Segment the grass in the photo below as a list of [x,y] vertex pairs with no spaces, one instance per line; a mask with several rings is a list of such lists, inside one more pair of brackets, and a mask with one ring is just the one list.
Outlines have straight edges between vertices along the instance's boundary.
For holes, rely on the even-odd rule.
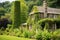
[[32,40],[34,39],[22,38],[13,36],[1,35],[0,36],[0,40]]

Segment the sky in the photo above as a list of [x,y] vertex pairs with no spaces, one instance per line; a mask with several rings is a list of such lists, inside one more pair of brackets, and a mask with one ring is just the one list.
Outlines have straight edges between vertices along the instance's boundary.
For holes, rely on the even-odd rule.
[[10,1],[11,2],[15,0],[0,0],[0,2]]

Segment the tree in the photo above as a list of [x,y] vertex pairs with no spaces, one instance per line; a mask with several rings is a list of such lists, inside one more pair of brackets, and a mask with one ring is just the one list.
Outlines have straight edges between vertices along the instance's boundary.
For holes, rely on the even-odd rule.
[[60,8],[60,0],[47,0],[48,2],[48,6],[51,7],[56,8]]
[[[29,12],[31,12],[31,9],[34,7],[32,6],[37,6],[35,5],[39,6],[43,5],[43,0],[25,0],[27,5],[29,8]],[[47,0],[47,4],[49,4],[47,6],[55,8],[60,8],[60,0]]]
[[0,17],[5,14],[5,11],[3,7],[0,7]]
[[5,11],[3,7],[1,6],[3,6],[1,2],[0,5],[0,18],[3,14],[4,16]]
[[12,10],[12,19],[13,23],[12,24],[14,28],[18,28],[20,25],[20,2],[18,1],[14,1],[16,2],[13,2],[12,8],[11,12]]
[[[13,21],[13,27],[17,27],[18,28],[22,23],[25,23],[27,19],[28,16],[28,7],[26,5],[24,1],[24,0],[21,1],[21,0],[18,0],[18,1],[12,2],[13,5],[12,5],[12,8],[11,8],[12,10],[11,10],[11,14],[13,15],[11,17]],[[16,9],[16,10],[13,10]],[[15,3],[15,2],[17,2]],[[20,2],[20,3],[19,3]],[[14,3],[15,3],[15,4]],[[16,3],[17,3],[17,4]]]
[[10,12],[11,11],[10,6],[11,8],[11,3],[8,1],[6,1],[2,3],[3,5],[4,10],[5,8],[6,13]]
[[25,23],[28,17],[28,6],[27,6],[25,1],[24,0],[20,0],[21,4],[21,12],[20,16],[21,18],[21,23]]
[[28,13],[29,11],[30,13],[33,7],[34,6],[38,6],[42,5],[43,1],[41,0],[25,0],[27,5],[29,9]]
[[10,11],[11,3],[9,1],[5,1],[5,2],[0,3],[0,16],[5,15],[5,13],[10,13]]

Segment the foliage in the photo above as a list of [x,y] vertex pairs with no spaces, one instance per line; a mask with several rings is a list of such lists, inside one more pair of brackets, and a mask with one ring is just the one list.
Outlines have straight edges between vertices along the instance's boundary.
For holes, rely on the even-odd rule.
[[18,29],[14,29],[14,31],[12,31],[16,34],[14,36],[20,37],[21,35],[21,31]]
[[3,13],[5,13],[5,9],[2,7],[0,7],[0,18],[2,15],[6,15]]
[[[0,35],[6,35],[14,36],[19,37],[32,38],[36,38],[38,40],[51,40],[49,39],[58,40],[60,39],[60,28],[59,30],[51,31],[53,32],[50,31],[49,33],[49,31],[45,29],[45,30],[38,29],[36,33],[35,29],[33,32],[33,30],[31,31],[27,30],[27,29],[23,31],[23,32],[22,34],[21,30],[16,28],[17,29],[12,29],[11,26],[11,24],[5,31],[1,30],[0,31]],[[22,35],[23,35],[23,36],[22,37]],[[0,37],[1,37],[2,36],[0,36]]]
[[0,11],[3,11],[5,9],[2,7],[1,6]]
[[11,4],[9,1],[5,1],[5,2],[0,3],[0,16],[2,16],[9,12],[10,14],[11,8],[10,10]]
[[26,3],[28,7],[28,12],[30,13],[34,5],[33,1],[29,1]]
[[12,36],[21,37],[22,35],[22,34],[21,30],[16,28],[17,29],[13,29],[12,26],[13,25],[9,25],[8,29],[7,27],[6,30],[1,29],[0,31],[0,35],[8,35]]
[[45,23],[44,30],[48,30],[49,28],[49,24],[47,23]]
[[34,4],[39,6],[42,5],[42,1],[44,0],[24,0],[27,2],[31,3],[33,1]]
[[52,39],[55,40],[60,40],[60,29],[55,30],[52,34]]
[[51,38],[51,33],[48,32],[48,30],[44,30],[42,34],[42,39],[45,40],[50,40]]
[[20,14],[21,19],[21,23],[25,23],[28,17],[28,8],[24,0],[20,1],[21,3],[21,16]]
[[20,2],[20,11],[21,11],[20,15],[21,19],[20,18],[21,22],[21,23],[25,23],[28,17],[28,6],[27,6],[25,1],[23,0],[16,0]]
[[[49,23],[60,23],[60,19],[45,18],[45,19],[42,19],[38,21],[39,18],[38,17],[39,14],[38,15],[32,15],[38,19],[35,20],[35,18],[34,18],[31,20],[32,16],[30,16],[28,17],[28,12],[31,12],[31,10],[36,13],[35,14],[39,11],[37,10],[37,6],[34,6],[34,5],[37,5],[39,6],[42,5],[42,3],[43,1],[42,0],[26,0],[25,2],[24,0],[19,0],[14,2],[12,2],[11,15],[8,15],[11,16],[11,18],[13,22],[13,26],[17,28],[15,29],[12,28],[12,25],[8,25],[8,28],[6,28],[6,30],[3,31],[3,29],[0,29],[0,35],[10,35],[10,36],[25,37],[25,38],[32,38],[32,37],[35,37],[37,40],[50,40],[52,38],[53,40],[60,40],[60,30],[56,30],[54,32],[51,33],[51,32],[50,32],[47,30],[49,26]],[[47,1],[48,2],[48,5],[49,7],[57,7],[60,8],[60,4],[58,4],[58,3],[60,3],[60,1],[59,0],[49,0]],[[4,11],[10,13],[9,11],[10,11],[10,7],[11,5],[10,5],[11,3],[8,2],[3,3],[4,4],[4,6],[1,4],[1,6],[3,6],[2,8],[0,7],[0,11]],[[25,23],[26,21],[27,20],[27,23],[29,27],[29,25],[32,25],[32,31],[31,30],[26,30],[24,29],[24,30],[23,29],[18,29],[18,27],[20,26],[21,23]],[[39,29],[40,29],[42,24],[44,25],[44,30]],[[1,40],[5,40],[5,39],[3,39],[3,37],[5,38],[5,36],[2,37],[2,38],[0,38]],[[10,38],[11,40],[14,40],[15,39],[16,40],[15,38],[12,39]],[[7,17],[9,18],[6,14],[4,17],[6,16]],[[25,40],[25,39],[21,39],[21,40]],[[9,38],[8,39],[6,38],[7,40],[9,40]],[[17,39],[17,40],[20,40],[20,39]],[[22,30],[24,31],[22,32]],[[33,7],[33,10],[32,10]],[[6,10],[3,10],[6,9]],[[15,2],[17,2],[15,3]],[[57,2],[59,2],[57,3]],[[53,5],[55,5],[53,6]],[[28,18],[28,20],[27,19]],[[35,35],[37,35],[35,36]],[[17,3],[17,4],[16,4]],[[58,5],[57,4],[58,4]],[[1,12],[0,12],[1,13]],[[12,16],[11,16],[12,15]],[[37,21],[38,21],[38,22]],[[37,31],[36,31],[37,30]],[[1,37],[1,36],[0,37]],[[27,40],[28,40],[28,39]]]
[[35,12],[35,21],[37,22],[42,18],[39,17],[40,15],[41,14],[37,12],[36,14]]
[[59,5],[60,1],[60,0],[47,0],[48,4],[49,7],[58,8],[60,8],[60,3]]
[[[16,5],[16,10],[14,11],[15,6],[13,5],[12,8],[11,8],[12,10],[11,10],[11,14],[13,15],[11,16],[12,20],[14,20],[13,18],[16,18],[15,20],[17,20],[16,22],[18,22],[18,24],[15,24],[17,28],[19,25],[21,25],[22,23],[25,23],[27,19],[28,16],[28,8],[25,3],[24,0],[19,0],[18,2],[21,2],[19,4],[17,3],[18,5]],[[20,13],[16,13],[16,12],[20,12]],[[14,2],[11,3],[14,4]],[[15,15],[15,17],[13,17]],[[16,13],[16,16],[15,13]],[[17,18],[16,17],[17,17]],[[18,20],[19,19],[19,20]],[[14,24],[14,23],[13,24]]]
[[36,13],[38,12],[37,6],[34,6],[32,11]]
[[42,31],[42,30],[37,31],[40,32],[36,34],[36,39],[39,40],[50,40],[51,38],[51,33],[50,33],[46,30]]
[[[39,6],[43,5],[43,0],[25,0],[27,5],[29,8],[29,12],[31,12],[31,11],[34,5],[35,6]],[[60,0],[47,0],[48,6],[51,7],[56,8],[60,8],[60,3],[59,5],[60,1]]]
[[23,32],[24,37],[27,38],[31,38],[32,35],[30,31],[26,30]]
[[37,40],[42,40],[42,31],[40,29],[40,32],[39,30],[37,34],[36,32],[36,36],[35,36]]
[[38,6],[42,5],[43,1],[44,0],[25,0],[27,5],[29,9],[29,11],[30,13],[33,7],[34,6]]
[[18,28],[19,27],[21,22],[20,19],[21,19],[20,16],[21,11],[20,6],[20,2],[19,1],[15,1],[12,7],[13,7],[14,12],[12,13],[13,15],[12,14],[13,18],[13,21],[12,19],[13,23],[13,25],[12,23],[13,27]]
[[[40,23],[40,26],[42,22],[42,24],[45,23],[44,28],[45,29],[41,32],[40,30],[41,33],[38,33],[36,37],[37,40],[40,40],[40,38],[41,36],[41,40],[49,40],[53,39],[54,40],[59,40],[60,39],[60,35],[59,37],[60,33],[59,30],[56,30],[52,32],[50,30],[50,32],[47,30],[49,26],[48,22],[49,24],[49,22],[53,23],[57,23],[60,22],[59,19],[53,19],[45,18],[47,19],[43,19],[37,22]],[[40,36],[39,36],[39,35],[40,35]]]
[[3,4],[3,8],[4,8],[6,13],[10,12],[8,13],[10,13],[11,9],[11,3],[8,1],[6,1],[1,4]]
[[49,23],[55,23],[60,22],[60,19],[58,18],[55,19],[51,18],[44,18],[46,19],[42,19],[37,22],[40,23],[40,24],[43,23],[49,22],[47,23],[51,22]]
[[45,18],[47,19],[42,19],[38,21],[38,23],[47,22],[53,22],[55,20],[51,18]]

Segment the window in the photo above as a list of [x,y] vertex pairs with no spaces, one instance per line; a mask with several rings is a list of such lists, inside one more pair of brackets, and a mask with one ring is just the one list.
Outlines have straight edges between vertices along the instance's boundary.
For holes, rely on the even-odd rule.
[[40,13],[40,18],[44,18],[44,14],[42,13]]
[[49,18],[53,18],[55,16],[52,14],[47,14],[48,19]]
[[55,13],[54,18],[57,18],[59,16],[56,14]]

